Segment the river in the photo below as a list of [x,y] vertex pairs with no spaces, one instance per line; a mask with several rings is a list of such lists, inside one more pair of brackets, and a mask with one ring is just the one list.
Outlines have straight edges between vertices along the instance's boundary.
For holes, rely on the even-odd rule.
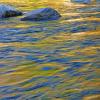
[[[22,2],[21,4],[18,2],[13,4],[18,7],[18,9],[25,11],[31,10],[39,7],[50,5],[56,9],[61,13],[62,17],[61,19],[55,21],[39,22],[20,21],[20,17],[15,18],[15,17],[7,19],[0,20],[0,100],[100,100],[100,71],[99,66],[100,68],[100,5],[95,3],[88,5],[68,3],[66,1],[63,5],[58,3],[53,5],[53,2],[45,3],[42,4],[41,2],[36,5],[36,1],[32,2],[32,0],[28,3]],[[13,3],[7,1],[4,3]],[[35,5],[34,7],[31,5]]]

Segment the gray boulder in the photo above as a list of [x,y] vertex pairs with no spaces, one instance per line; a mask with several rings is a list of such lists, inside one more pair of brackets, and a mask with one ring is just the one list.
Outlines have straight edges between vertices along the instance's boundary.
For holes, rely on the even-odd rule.
[[18,16],[22,15],[22,12],[18,10],[17,10],[13,7],[8,5],[2,4],[0,4],[0,18],[6,18],[11,17]]
[[61,16],[57,11],[51,8],[39,8],[41,9],[34,10],[26,14],[25,13],[25,17],[20,19],[23,21],[29,21],[27,20],[32,21],[42,21],[55,20],[59,19]]

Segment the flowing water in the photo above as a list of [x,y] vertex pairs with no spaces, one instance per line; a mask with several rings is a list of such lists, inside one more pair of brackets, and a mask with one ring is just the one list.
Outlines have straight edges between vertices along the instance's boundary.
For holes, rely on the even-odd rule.
[[[99,81],[100,75],[100,69],[99,71],[100,63],[100,8],[99,4],[94,3],[89,5],[77,4],[70,3],[64,2],[64,4],[57,3],[53,2],[52,3],[48,2],[43,3],[46,5],[41,4],[44,2],[38,3],[34,2],[29,2],[27,3],[23,2],[19,3],[14,2],[16,6],[24,11],[31,10],[42,6],[47,6],[48,4],[58,10],[62,14],[62,18],[56,21],[38,22],[28,22],[19,21],[20,17],[15,18],[11,18],[3,20],[0,20],[0,100],[100,100],[100,79]],[[32,8],[32,4],[33,4],[37,5]],[[5,3],[12,3],[11,1]]]

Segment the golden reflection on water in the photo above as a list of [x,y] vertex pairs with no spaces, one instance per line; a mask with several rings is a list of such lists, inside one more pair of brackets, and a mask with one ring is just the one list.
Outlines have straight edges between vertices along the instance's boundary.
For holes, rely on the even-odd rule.
[[[98,25],[95,30],[90,30],[86,31],[73,33],[69,32],[60,32],[49,35],[51,36],[47,36],[45,35],[49,33],[47,32],[43,32],[31,34],[30,33],[25,35],[26,36],[27,36],[40,39],[39,41],[35,42],[5,42],[7,43],[0,42],[0,50],[7,47],[14,47],[15,49],[13,53],[12,51],[9,55],[12,57],[20,56],[23,57],[22,60],[17,60],[13,58],[9,58],[7,59],[5,58],[0,60],[0,64],[6,64],[6,67],[1,67],[0,70],[0,87],[7,86],[15,86],[10,88],[15,89],[15,92],[6,95],[1,92],[0,96],[1,100],[4,100],[1,98],[12,96],[12,97],[16,95],[16,93],[20,95],[21,94],[22,96],[15,100],[99,100],[100,97],[98,93],[83,95],[83,98],[76,98],[82,96],[80,93],[83,91],[94,90],[98,90],[99,86],[100,86],[99,73],[100,71],[98,67],[99,63],[99,55],[100,45],[97,43],[100,36],[100,26]],[[65,2],[64,0],[54,1],[43,0],[39,0],[32,2],[32,0],[21,1],[19,0],[1,0],[0,2],[11,4],[12,4],[25,11],[46,6],[51,6],[55,8],[59,11],[60,11],[63,17],[58,21],[52,22],[42,23],[46,28],[53,30],[54,30],[54,27],[50,27],[53,25],[57,27],[59,27],[54,24],[60,23],[60,25],[69,24],[75,22],[82,22],[86,21],[89,22],[93,21],[100,22],[100,18],[94,17],[95,16],[90,17],[86,17],[84,18],[81,16],[77,18],[73,18],[73,16],[78,16],[84,13],[79,12],[78,14],[76,11],[72,11],[76,9],[77,8],[86,6],[87,7],[87,5],[72,4],[69,5],[70,2]],[[17,19],[10,19],[5,21],[10,22],[11,20],[12,24],[8,25],[7,24],[0,26],[0,29],[5,28],[18,28],[25,29],[35,25],[40,25],[41,23],[25,22],[22,22]],[[68,63],[79,63],[79,62],[83,63],[87,63],[80,66],[82,67],[77,68],[73,68],[71,73],[67,72],[62,72],[65,70],[69,70],[72,66]],[[48,82],[53,82],[48,85],[50,86],[46,86],[31,90],[31,87],[34,87],[40,84]],[[91,40],[95,43],[97,44],[93,45],[89,45],[85,46],[81,44],[87,40]],[[35,95],[39,93],[44,93],[43,99],[42,98],[41,96],[36,99],[30,98],[33,95]],[[24,49],[35,50],[40,50],[38,51],[32,52],[17,51],[24,48]],[[40,60],[34,60],[26,59],[24,58],[29,55],[33,56],[31,57],[37,57],[35,58]],[[42,69],[45,67],[49,67],[51,69],[44,70]],[[50,80],[46,77],[57,77]],[[65,21],[66,17],[69,17],[72,16],[72,19],[68,19],[66,20]],[[30,79],[34,79],[32,78],[37,78],[37,80],[33,81]],[[56,61],[55,59],[59,59],[66,59],[64,60],[60,60]],[[94,14],[100,14],[99,12],[94,12]],[[95,26],[89,24],[90,28]],[[62,97],[59,98],[55,97],[58,95]],[[87,12],[86,12],[83,14],[92,14]],[[17,91],[17,88],[22,90]],[[91,4],[92,5],[88,5],[89,6],[96,6]],[[73,12],[68,12],[68,9],[69,10]],[[15,23],[15,21],[16,20],[19,22]],[[38,52],[42,51],[41,52],[43,53],[36,53]],[[84,24],[85,27],[88,24]],[[45,61],[41,63],[41,60]],[[76,76],[73,75],[74,72]],[[70,27],[67,29],[70,30]],[[48,60],[53,60],[51,61]]]

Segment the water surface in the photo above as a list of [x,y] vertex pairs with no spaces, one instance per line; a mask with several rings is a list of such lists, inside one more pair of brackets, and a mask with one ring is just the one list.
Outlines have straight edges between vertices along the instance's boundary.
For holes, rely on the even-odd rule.
[[[21,3],[17,2],[15,6],[24,11],[26,11],[48,5],[48,4],[58,10],[62,14],[62,18],[56,21],[38,22],[19,21],[19,17],[15,18],[11,18],[3,20],[0,20],[0,100],[100,100],[100,88],[99,90],[100,83],[100,79],[99,81],[100,75],[99,73],[100,61],[100,8],[99,4],[94,3],[90,5],[75,4],[71,3],[63,2],[59,0],[56,4],[52,2],[41,2],[36,4],[36,2],[31,2],[31,1],[26,4],[23,2]],[[35,7],[31,6],[35,3]],[[7,3],[13,3],[5,1]]]

